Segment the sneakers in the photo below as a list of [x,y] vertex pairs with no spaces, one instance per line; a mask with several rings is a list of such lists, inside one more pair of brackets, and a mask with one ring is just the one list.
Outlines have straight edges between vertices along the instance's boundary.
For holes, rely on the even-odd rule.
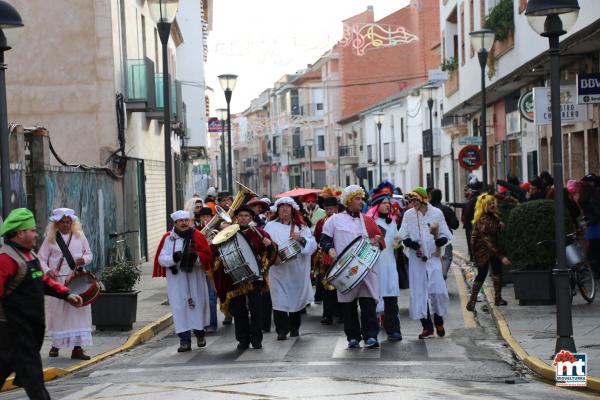
[[79,347],[80,348],[74,348],[72,351],[71,359],[86,360],[86,361],[91,359],[91,357],[85,354],[84,350],[83,349]]
[[352,339],[348,341],[348,348],[351,349],[355,349],[360,348],[360,344],[358,340],[354,339]]
[[49,357],[58,357],[59,355],[59,349],[55,347],[52,347],[49,352]]
[[379,344],[376,338],[369,338],[364,342],[365,344],[365,348],[379,348]]
[[423,329],[421,333],[418,337],[420,339],[424,339],[430,337],[431,337],[434,335],[434,331],[433,330]]
[[177,348],[177,352],[181,353],[183,352],[187,352],[191,351],[191,343],[180,343],[180,345],[178,349]]
[[438,336],[440,337],[444,337],[445,335],[445,330],[443,325],[436,325],[436,331]]
[[388,340],[393,341],[400,341],[402,340],[402,336],[400,332],[394,332],[388,335]]

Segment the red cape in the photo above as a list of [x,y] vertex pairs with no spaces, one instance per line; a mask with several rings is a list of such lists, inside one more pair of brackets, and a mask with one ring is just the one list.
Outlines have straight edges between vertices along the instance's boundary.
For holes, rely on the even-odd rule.
[[369,237],[369,238],[373,238],[378,235],[380,236],[379,243],[382,250],[386,247],[384,238],[382,233],[379,227],[375,221],[374,220],[363,215],[363,218],[365,225],[366,230]]
[[[194,243],[196,252],[197,252],[203,267],[208,272],[212,267],[213,257],[210,246],[205,237],[200,231],[194,229]],[[165,232],[162,237],[156,252],[154,259],[154,264],[152,277],[166,277],[166,269],[159,264],[158,259],[164,245],[165,240],[172,232]]]

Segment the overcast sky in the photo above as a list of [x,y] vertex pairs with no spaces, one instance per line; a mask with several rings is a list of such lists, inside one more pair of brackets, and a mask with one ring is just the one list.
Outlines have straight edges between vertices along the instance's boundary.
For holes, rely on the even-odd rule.
[[206,83],[215,91],[210,95],[212,116],[215,109],[225,107],[225,99],[217,78],[219,74],[230,73],[238,75],[238,81],[232,97],[231,108],[232,112],[241,112],[250,105],[250,101],[266,89],[272,87],[274,82],[287,73],[293,73],[316,61],[320,56],[342,37],[342,21],[365,10],[370,5],[374,6],[375,20],[380,19],[407,5],[409,0],[233,0],[219,0],[214,2],[212,30],[209,34],[208,60],[206,66]]

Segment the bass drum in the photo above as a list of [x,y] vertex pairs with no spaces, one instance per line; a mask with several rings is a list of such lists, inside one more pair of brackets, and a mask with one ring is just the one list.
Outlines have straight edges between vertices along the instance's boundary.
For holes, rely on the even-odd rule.
[[219,245],[218,249],[219,255],[225,271],[231,278],[234,284],[242,284],[247,282],[251,282],[260,278],[260,269],[258,263],[250,245],[241,233],[236,233],[233,237]]
[[336,261],[328,271],[325,278],[327,282],[331,283],[341,294],[346,294],[357,286],[371,270],[382,252],[379,247],[371,245],[370,240],[364,237],[358,237],[349,244],[338,257]]
[[100,289],[98,285],[97,280],[93,274],[89,272],[83,272],[75,274],[68,282],[64,283],[69,289],[71,293],[79,295],[83,300],[82,306],[88,305],[94,302],[100,294]]

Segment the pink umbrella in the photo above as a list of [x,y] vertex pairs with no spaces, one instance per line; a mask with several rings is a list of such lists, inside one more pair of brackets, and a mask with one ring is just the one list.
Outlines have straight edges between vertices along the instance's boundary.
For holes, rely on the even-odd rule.
[[287,192],[281,193],[275,196],[276,198],[289,197],[293,197],[304,196],[310,194],[316,193],[317,194],[321,192],[323,190],[319,189],[300,188],[296,188]]

